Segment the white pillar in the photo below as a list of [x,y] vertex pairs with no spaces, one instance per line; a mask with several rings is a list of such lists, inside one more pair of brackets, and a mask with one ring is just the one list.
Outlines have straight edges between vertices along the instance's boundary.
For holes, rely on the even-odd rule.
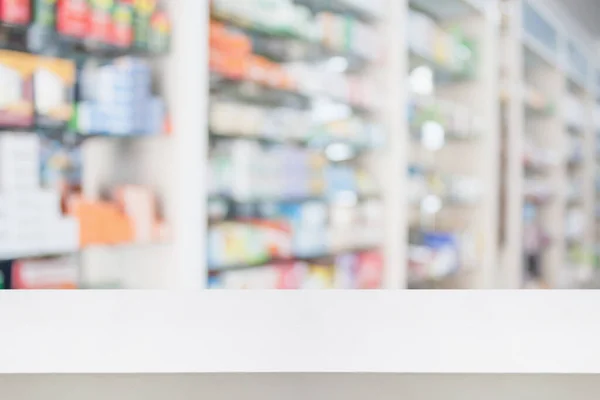
[[172,189],[174,193],[174,200],[172,205],[174,250],[172,264],[164,267],[172,270],[168,284],[169,289],[201,289],[206,287],[207,274],[205,249],[206,245],[206,194],[208,133],[207,114],[209,87],[208,68],[208,55],[209,7],[208,0],[171,0],[167,2],[172,20],[173,32],[171,51],[166,62],[165,77],[165,93],[172,117],[173,133],[173,164]]

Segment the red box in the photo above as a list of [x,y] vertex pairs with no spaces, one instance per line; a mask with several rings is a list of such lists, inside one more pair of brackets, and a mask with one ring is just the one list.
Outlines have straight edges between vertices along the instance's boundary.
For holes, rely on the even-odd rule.
[[82,39],[86,37],[88,33],[88,26],[90,18],[90,9],[87,0],[58,0],[57,7],[57,30],[60,34],[78,39]]
[[31,4],[29,0],[0,0],[0,21],[4,23],[18,25],[26,25],[30,22],[31,18]]

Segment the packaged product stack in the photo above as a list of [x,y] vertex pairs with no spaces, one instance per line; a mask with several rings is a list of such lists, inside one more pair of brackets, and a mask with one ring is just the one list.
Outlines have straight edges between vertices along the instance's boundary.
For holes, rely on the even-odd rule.
[[82,247],[95,246],[103,246],[133,244],[145,244],[165,241],[169,235],[167,226],[158,217],[156,199],[154,195],[148,188],[132,185],[116,187],[110,200],[100,200],[88,199],[80,195],[71,195],[67,202],[68,213],[78,220],[80,225],[80,241]]
[[413,242],[409,247],[409,282],[422,282],[428,280],[435,280],[445,278],[459,270],[465,264],[461,258],[461,244],[458,234],[439,232],[413,232]]
[[170,43],[170,22],[157,1],[107,0],[22,0],[14,1],[2,0],[0,4],[0,22],[11,27],[19,27],[26,33],[27,51],[38,52],[59,46],[63,43],[75,44],[84,43],[88,47],[123,51],[132,50],[153,53],[163,53],[167,51]]
[[61,193],[57,190],[42,189],[40,185],[40,141],[36,134],[22,133],[5,133],[0,136],[0,258],[9,258],[69,253],[77,251],[79,247],[79,227],[75,218],[63,216],[61,208]]
[[151,70],[149,65],[141,59],[127,57],[116,60],[106,65],[96,66],[92,63],[87,63],[82,72],[82,86],[80,96],[82,100],[77,106],[76,120],[74,124],[77,131],[84,134],[133,135],[146,135],[163,133],[165,120],[165,107],[161,98],[151,95]]
[[377,185],[372,175],[362,168],[342,163],[338,164],[328,163],[326,157],[314,150],[304,148],[280,146],[265,149],[255,142],[244,140],[236,140],[221,143],[215,147],[210,162],[210,179],[213,195],[233,198],[238,201],[263,200],[272,200],[277,199],[289,201],[311,197],[319,197],[335,201],[349,192],[357,197],[364,196],[374,196],[378,194]]
[[311,288],[380,288],[383,266],[377,247],[381,243],[382,219],[379,205],[367,202],[364,197],[376,197],[379,193],[377,182],[367,171],[362,154],[382,145],[384,135],[374,115],[382,100],[374,83],[363,69],[381,56],[381,43],[371,19],[381,14],[381,2],[291,0],[234,2],[225,0],[213,0],[211,10],[210,45],[211,95],[209,120],[211,139],[209,186],[210,190],[208,253],[211,287],[288,289]]
[[64,59],[38,56],[31,54],[5,50],[0,50],[0,81],[2,88],[0,95],[0,127],[13,128],[28,128],[36,125],[41,127],[64,128],[72,115],[73,88],[75,81],[75,67],[72,61]]
[[464,37],[461,31],[456,28],[448,31],[441,29],[431,17],[418,11],[411,10],[409,14],[408,23],[408,42],[410,49],[413,54],[426,60],[440,67],[452,76],[472,76],[475,72],[476,51],[475,44],[470,40]]
[[414,96],[409,107],[409,120],[411,128],[417,137],[421,135],[420,131],[427,122],[436,122],[443,126],[445,131],[445,136],[457,139],[470,139],[478,137],[485,131],[481,118],[473,113],[466,107],[452,102]]
[[253,268],[234,271],[227,271],[217,275],[212,275],[209,280],[209,287],[215,289],[281,289],[285,290],[304,289],[376,289],[382,286],[383,259],[378,252],[361,252],[357,253],[341,254],[332,260],[316,260],[312,262],[294,261],[284,261]]
[[80,285],[79,273],[80,267],[77,257],[72,256],[68,257],[63,257],[47,259],[28,259],[15,261],[12,265],[10,284],[11,289],[20,289],[41,290],[48,289],[52,290],[69,289],[77,289]]

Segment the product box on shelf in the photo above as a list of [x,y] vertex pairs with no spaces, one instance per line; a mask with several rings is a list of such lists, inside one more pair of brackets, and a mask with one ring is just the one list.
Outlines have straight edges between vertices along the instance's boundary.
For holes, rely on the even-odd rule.
[[75,39],[84,39],[88,33],[88,24],[90,17],[90,5],[88,0],[57,0],[56,7],[56,29],[59,34],[63,36]]
[[34,188],[22,191],[6,191],[0,192],[0,208],[7,216],[27,220],[27,219],[42,223],[43,221],[58,219],[61,215],[61,201],[60,194],[57,190],[37,189]]
[[89,10],[88,31],[86,37],[90,41],[98,43],[110,44],[112,40],[113,18],[113,11],[116,1],[114,0],[88,0],[89,6]]
[[27,256],[38,256],[73,253],[79,250],[79,242],[78,237],[79,231],[77,222],[71,218],[65,217],[66,218],[59,217],[53,220],[50,219],[42,221],[27,219],[15,217],[6,220],[0,227],[0,257],[4,258],[6,257],[11,258]]
[[152,15],[155,10],[157,4],[157,0],[147,0],[143,1],[139,1],[133,2],[135,8],[134,25],[134,47],[137,49],[147,49],[149,40],[150,27]]
[[81,74],[82,84],[80,96],[83,100],[78,105],[74,125],[79,132],[91,134],[132,135],[158,134],[163,133],[165,126],[165,107],[162,99],[152,96],[151,91],[152,80],[150,66],[141,59],[124,57],[107,64],[99,66],[92,63],[87,64]]
[[31,0],[32,14],[31,23],[28,28],[27,37],[27,46],[28,50],[34,53],[44,53],[51,49],[51,51],[57,50],[58,44],[56,29],[56,18],[57,14],[56,4],[57,0]]
[[0,0],[0,22],[2,23],[14,25],[27,25],[31,19],[31,5],[30,0]]
[[62,141],[44,137],[40,137],[41,141],[41,182],[43,187],[61,190],[71,187],[76,187],[81,183],[82,165],[81,146],[72,147],[64,146]]
[[0,137],[0,191],[31,190],[39,188],[40,148],[40,144],[38,136],[34,134],[20,133],[3,133]]
[[155,196],[149,189],[141,186],[129,185],[117,187],[113,196],[119,206],[128,217],[132,224],[133,230],[133,239],[135,243],[149,243],[154,241],[156,219],[158,211]]
[[279,278],[276,288],[278,289],[289,290],[298,289],[302,287],[308,273],[308,264],[304,262],[288,262],[284,263],[279,263],[277,266]]
[[161,9],[157,0],[132,1],[127,0],[123,2],[133,5],[134,9],[133,18],[134,48],[143,51],[149,51],[155,53],[163,53],[168,51],[170,39],[171,29],[169,20],[167,16]]
[[285,222],[263,220],[259,221],[248,221],[240,222],[225,222],[210,227],[208,234],[208,265],[216,270],[232,266],[247,265],[253,265],[268,261],[275,258],[288,258],[292,255],[291,242],[291,230]]
[[133,20],[134,14],[133,6],[122,1],[116,3],[112,12],[112,17],[113,21],[112,26],[110,40],[112,44],[119,48],[130,48],[133,43],[134,34],[133,27]]
[[57,0],[32,0],[31,3],[33,8],[32,19],[33,24],[38,27],[42,29],[54,29],[56,22],[56,4]]
[[32,23],[28,38],[30,48],[40,49],[56,43],[55,32],[59,35],[61,41],[84,44],[87,49],[130,49],[134,48],[139,51],[160,54],[167,52],[170,44],[171,28],[168,16],[158,6],[156,0],[135,1],[127,0],[0,0],[0,22],[23,25]]
[[0,50],[0,86],[2,89],[0,92],[0,127],[27,127],[32,126],[34,121],[33,74],[36,68],[37,57],[29,54],[5,50]]
[[316,263],[318,264],[310,264],[308,267],[308,271],[305,279],[302,285],[302,289],[306,289],[310,290],[317,289],[329,289],[333,288],[335,279],[334,276],[335,269],[330,265]]
[[327,226],[327,206],[321,202],[306,202],[302,203],[285,204],[281,206],[279,212],[290,224],[292,231],[292,251],[295,256],[310,257],[326,253],[329,245]]
[[360,289],[379,289],[383,287],[383,277],[384,263],[382,255],[378,252],[365,252],[358,255],[358,268],[356,276],[356,287]]
[[8,260],[0,260],[0,290],[11,289],[12,267],[12,261]]
[[148,50],[152,53],[163,54],[169,51],[171,34],[171,26],[167,14],[157,9],[151,17],[148,45]]
[[140,244],[154,243],[166,240],[170,237],[168,226],[158,218],[157,203],[154,194],[148,189],[140,186],[126,185],[114,189],[112,198],[108,201],[87,199],[80,195],[71,195],[67,202],[67,210],[69,215],[74,217],[80,224],[80,241],[82,247],[99,245]]
[[235,22],[243,26],[254,27],[268,34],[277,35],[289,35],[304,40],[314,41],[318,40],[319,36],[318,28],[309,9],[303,6],[299,6],[290,0],[283,0],[275,2],[263,2],[259,0],[249,0],[242,2],[235,2],[224,0],[213,0],[211,13],[222,19]]
[[38,290],[49,289],[53,290],[60,289],[76,289],[79,285],[79,266],[76,257],[62,257],[51,259],[19,260],[13,263],[12,267],[11,286],[12,289],[29,289]]
[[44,57],[39,57],[36,63],[36,70],[34,74],[34,97],[35,109],[37,120],[37,125],[41,126],[57,128],[65,128],[72,117],[73,113],[73,101],[76,72],[75,64],[72,60]]

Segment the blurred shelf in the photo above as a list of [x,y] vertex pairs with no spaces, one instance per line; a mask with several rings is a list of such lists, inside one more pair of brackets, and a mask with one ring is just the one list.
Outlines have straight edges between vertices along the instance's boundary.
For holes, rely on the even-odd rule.
[[140,249],[153,247],[170,245],[170,242],[166,241],[162,242],[132,243],[108,244],[96,244],[72,250],[55,250],[33,251],[17,251],[5,253],[0,253],[0,261],[6,261],[22,259],[57,258],[55,257],[71,256],[76,255],[82,252],[104,250],[117,250]]
[[[448,144],[455,143],[464,143],[475,142],[481,139],[483,135],[479,133],[474,133],[466,134],[462,131],[448,130],[447,131],[444,126],[444,147]],[[411,137],[414,141],[421,142],[423,137],[422,128],[417,126],[410,127]]]
[[0,253],[0,261],[8,261],[21,259],[42,258],[53,258],[78,254],[79,250],[46,250],[44,251],[17,251],[4,253]]
[[435,78],[438,83],[469,80],[475,78],[469,72],[458,68],[454,68],[450,65],[445,65],[434,59],[432,55],[427,54],[418,49],[413,46],[409,46],[409,62],[411,69],[423,66],[426,66],[433,70]]
[[528,194],[524,195],[524,199],[525,203],[530,204],[536,206],[545,206],[550,204],[557,199],[555,195],[545,196],[526,195]]
[[[382,197],[378,194],[366,194],[350,193],[345,196],[340,195],[326,196],[286,197],[268,199],[235,199],[229,196],[219,195],[209,195],[208,203],[213,205],[216,211],[209,213],[209,224],[218,224],[224,222],[238,222],[242,223],[246,220],[251,219],[268,219],[275,218],[271,207],[276,205],[295,204],[314,202],[323,203],[332,207],[354,207],[368,201],[382,201]],[[224,205],[219,205],[219,203],[227,203]]]
[[[364,253],[381,250],[379,246],[375,245],[376,246],[370,246],[358,247],[311,255],[303,256],[293,256],[277,258],[267,258],[246,263],[242,263],[233,265],[215,267],[213,266],[209,266],[209,273],[213,275],[233,271],[257,268],[272,265],[277,265],[288,264],[298,262],[317,262],[335,258],[343,255]],[[335,265],[331,264],[331,268],[335,268]]]
[[441,21],[448,20],[453,20],[466,17],[475,14],[483,13],[484,9],[484,1],[478,0],[446,0],[442,1],[436,0],[410,0],[410,6],[420,10],[432,16],[436,19]]
[[383,15],[368,7],[361,6],[355,1],[356,4],[351,4],[352,2],[341,0],[293,0],[296,4],[308,7],[313,13],[328,12],[339,14],[352,16],[363,21],[371,23],[375,23],[382,19]]
[[212,94],[218,92],[219,98],[232,98],[254,103],[260,105],[276,107],[285,107],[306,109],[310,106],[311,98],[297,91],[274,87],[240,78],[228,77],[215,72],[210,72],[210,89]]
[[[427,290],[445,288],[447,289],[456,286],[450,281],[462,278],[473,272],[473,268],[465,267],[461,267],[449,273],[437,276],[421,277],[410,277],[408,283],[408,288],[415,290]],[[454,287],[455,289],[459,289],[461,287]]]
[[471,209],[475,210],[479,208],[482,204],[480,200],[469,201],[465,200],[461,200],[439,197],[434,195],[431,197],[436,197],[440,199],[439,210],[435,212],[426,212],[422,210],[423,204],[422,206],[423,200],[413,201],[410,202],[411,207],[412,207],[420,212],[433,215],[446,211],[457,210],[455,209],[467,210]]
[[88,134],[70,131],[68,128],[51,128],[35,126],[29,127],[19,127],[13,128],[0,126],[0,136],[4,133],[21,133],[30,134],[32,133],[51,140],[55,140],[67,145],[77,146],[88,140],[99,138],[129,140],[133,140],[151,138],[167,138],[171,135],[162,133],[156,134],[99,134],[101,133]]
[[96,244],[87,246],[80,249],[81,252],[94,251],[110,251],[117,250],[122,251],[142,249],[158,248],[159,247],[168,246],[172,244],[170,241],[152,241],[148,242],[141,242],[137,243],[133,242],[129,243],[103,244]]
[[227,77],[216,72],[210,72],[210,86],[212,95],[218,92],[219,98],[231,98],[251,102],[258,105],[277,107],[285,107],[305,109],[309,108],[313,100],[317,98],[324,97],[331,101],[349,107],[353,113],[370,115],[376,111],[364,106],[350,103],[343,99],[339,99],[327,94],[319,93],[306,93],[296,90],[278,88],[257,82],[235,77]]
[[322,43],[310,40],[300,37],[272,34],[267,31],[255,27],[245,26],[225,18],[218,18],[216,19],[229,27],[243,32],[250,40],[252,44],[252,53],[256,55],[264,57],[276,63],[290,63],[294,62],[305,63],[309,63],[326,62],[333,58],[343,58],[347,63],[345,71],[351,73],[360,71],[366,68],[370,63],[376,61],[348,50],[333,48]]
[[524,31],[522,36],[523,40],[525,64],[529,68],[537,67],[541,65],[553,67],[557,67],[557,60],[544,46],[540,44],[538,40],[532,37],[531,35]]
[[144,58],[165,56],[165,53],[156,52],[130,47],[125,48],[92,41],[88,39],[82,39],[64,36],[52,29],[44,29],[34,24],[24,25],[9,25],[0,23],[0,49],[4,49],[54,57],[74,59],[76,61],[81,61],[90,58],[104,59],[108,60],[123,57],[135,56]]
[[374,151],[378,148],[374,146],[365,145],[351,139],[341,137],[337,138],[333,136],[329,137],[316,135],[312,137],[302,138],[281,138],[262,136],[238,134],[229,134],[212,131],[210,131],[210,139],[214,141],[227,140],[244,140],[255,141],[265,146],[284,145],[304,148],[310,150],[325,151],[330,146],[334,145],[339,146],[343,146],[343,152],[345,156],[338,160],[327,157],[328,161],[333,162],[343,162],[352,161],[364,153]]
[[247,31],[262,35],[266,35],[286,39],[293,39],[311,43],[317,43],[316,38],[312,38],[299,31],[291,30],[289,28],[271,27],[246,18],[245,16],[236,15],[225,10],[219,10],[214,7],[211,7],[210,16],[214,19],[226,23],[234,25]]

